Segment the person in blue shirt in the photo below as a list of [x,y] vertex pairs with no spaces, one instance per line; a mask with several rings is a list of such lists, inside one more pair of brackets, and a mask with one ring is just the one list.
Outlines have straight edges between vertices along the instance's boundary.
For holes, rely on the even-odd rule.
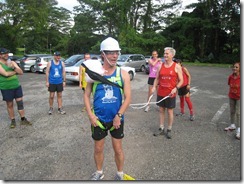
[[[92,137],[95,143],[94,150],[94,157],[97,171],[92,174],[91,180],[101,180],[104,176],[103,172],[104,150],[105,138],[108,134],[108,130],[110,132],[115,158],[117,168],[117,172],[115,176],[115,180],[123,180],[124,175],[123,171],[124,161],[124,155],[122,147],[122,139],[124,136],[124,114],[130,103],[131,99],[131,95],[130,78],[128,73],[124,70],[117,66],[117,60],[121,50],[117,41],[113,38],[109,37],[102,42],[100,46],[101,56],[103,61],[104,77],[115,83],[120,87],[107,84],[96,81],[92,82],[88,82],[84,95],[84,100],[90,122],[91,123]],[[91,93],[93,93],[93,107],[91,110],[91,104],[90,100],[91,96]]]
[[62,103],[62,92],[66,84],[66,78],[65,67],[64,63],[60,60],[61,56],[60,52],[55,52],[54,55],[54,60],[50,60],[52,61],[48,62],[46,72],[46,85],[48,88],[49,93],[50,91],[49,100],[49,107],[50,105],[49,111],[49,115],[52,115],[53,111],[53,103],[55,95],[55,92],[57,92],[58,112],[60,114],[65,114],[67,113],[63,110]]

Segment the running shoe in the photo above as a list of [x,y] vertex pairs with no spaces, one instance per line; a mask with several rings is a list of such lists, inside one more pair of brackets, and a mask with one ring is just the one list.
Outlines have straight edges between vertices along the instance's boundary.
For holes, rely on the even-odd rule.
[[13,118],[13,120],[11,120],[10,128],[15,128],[16,126],[16,122]]
[[185,114],[181,112],[179,113],[177,113],[176,116],[183,116]]
[[236,135],[236,139],[240,140],[240,132],[237,132]]
[[190,119],[189,117],[190,121],[194,121],[195,120],[195,116],[194,115],[190,115]]
[[160,128],[157,130],[159,131],[153,134],[155,136],[164,135],[165,133],[164,134],[164,129]]
[[91,177],[91,180],[102,180],[104,176],[105,175],[97,172],[94,172]]
[[53,113],[53,108],[51,106],[48,112],[49,115],[52,115]]
[[66,112],[61,108],[59,108],[58,111],[58,113],[64,115],[62,114],[66,114]]
[[31,127],[32,123],[31,122],[26,119],[28,118],[23,119],[25,120],[21,120],[20,124],[23,125],[30,125]]
[[118,172],[115,176],[114,180],[123,180],[123,175],[119,175]]
[[172,130],[167,129],[166,137],[169,139],[171,139],[172,138],[171,131]]
[[231,124],[231,125],[225,128],[224,130],[227,131],[232,131],[236,129],[236,128],[235,124]]
[[149,106],[147,106],[144,111],[147,112],[149,111]]

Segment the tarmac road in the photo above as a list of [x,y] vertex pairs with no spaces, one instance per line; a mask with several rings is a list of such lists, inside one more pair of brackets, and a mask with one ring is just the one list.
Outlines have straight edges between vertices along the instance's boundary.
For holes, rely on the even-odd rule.
[[[192,75],[191,92],[191,97],[195,111],[196,121],[188,121],[188,110],[186,106],[186,115],[182,117],[175,117],[172,132],[172,139],[168,140],[163,136],[154,137],[153,133],[158,129],[159,113],[156,105],[152,105],[150,110],[146,113],[143,109],[136,109],[128,108],[126,113],[125,136],[123,144],[125,155],[125,161],[124,172],[138,180],[149,181],[157,180],[166,181],[241,181],[241,141],[235,139],[235,133],[222,131],[229,123],[228,89],[227,80],[228,76],[231,72],[231,68],[205,67],[188,66],[188,69]],[[0,180],[88,180],[95,169],[93,154],[93,141],[90,134],[90,125],[85,112],[80,112],[83,105],[82,93],[77,84],[68,83],[63,94],[63,103],[66,115],[57,114],[57,104],[55,99],[54,114],[50,116],[47,113],[49,108],[47,88],[45,86],[45,74],[24,73],[20,78],[24,93],[24,102],[27,118],[33,122],[33,127],[18,126],[14,129],[9,129],[9,122],[5,102],[0,101],[0,131]],[[146,102],[148,88],[147,83],[147,74],[138,72],[132,83],[132,103],[142,103]],[[113,180],[116,171],[110,137],[106,138],[104,170],[105,175],[104,180]],[[179,111],[179,99],[176,106],[175,113]],[[16,121],[20,120],[16,111]],[[157,100],[154,95],[152,101]]]

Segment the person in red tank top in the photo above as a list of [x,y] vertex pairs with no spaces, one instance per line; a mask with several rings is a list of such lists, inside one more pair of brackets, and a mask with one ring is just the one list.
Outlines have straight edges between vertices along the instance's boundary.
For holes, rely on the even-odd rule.
[[239,139],[240,139],[240,87],[241,89],[240,82],[240,62],[235,62],[232,69],[233,71],[233,73],[229,76],[228,80],[229,90],[228,97],[229,95],[230,113],[231,125],[225,128],[224,130],[226,131],[230,130],[231,131],[236,129],[237,127],[236,134],[236,138]]
[[194,121],[195,117],[194,118],[193,107],[190,97],[190,90],[191,76],[187,68],[182,65],[182,60],[180,59],[176,59],[175,62],[181,65],[182,69],[183,79],[183,83],[178,92],[178,94],[180,98],[180,113],[176,114],[176,116],[183,116],[184,114],[184,102],[185,100],[187,104],[190,112],[190,118],[188,118],[192,121]]
[[[157,89],[157,105],[159,106],[159,110],[160,124],[159,131],[156,133],[154,133],[154,136],[162,135],[166,135],[167,138],[170,139],[172,138],[171,132],[173,121],[173,109],[175,108],[176,104],[176,95],[177,91],[181,86],[183,83],[183,79],[181,66],[173,61],[173,57],[175,56],[176,50],[171,47],[166,47],[164,50],[164,59],[165,61],[161,66],[157,73],[157,77],[155,79],[153,86],[152,92],[153,92]],[[166,134],[164,130],[165,112],[167,108],[168,118],[168,124]],[[161,100],[168,95],[170,97],[163,100]]]

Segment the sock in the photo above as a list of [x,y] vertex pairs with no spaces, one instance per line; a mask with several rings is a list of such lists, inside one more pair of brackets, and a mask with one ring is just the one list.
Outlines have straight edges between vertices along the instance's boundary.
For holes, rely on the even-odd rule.
[[100,170],[95,171],[100,174],[103,174],[103,170],[99,171]]
[[181,113],[184,114],[184,96],[180,96],[180,105]]
[[193,115],[193,107],[192,103],[190,99],[190,97],[185,97],[186,102],[190,111],[190,115]]
[[163,131],[164,128],[164,125],[160,125],[160,127]]
[[171,130],[172,128],[172,126],[168,126],[168,130]]
[[123,173],[124,175],[123,171],[119,172],[118,170],[117,173],[117,174],[122,177],[123,177]]
[[24,119],[25,121],[25,117],[21,117],[22,122]]
[[15,120],[15,118],[11,119],[12,122],[16,121]]
[[240,132],[240,127],[238,127],[237,132]]

